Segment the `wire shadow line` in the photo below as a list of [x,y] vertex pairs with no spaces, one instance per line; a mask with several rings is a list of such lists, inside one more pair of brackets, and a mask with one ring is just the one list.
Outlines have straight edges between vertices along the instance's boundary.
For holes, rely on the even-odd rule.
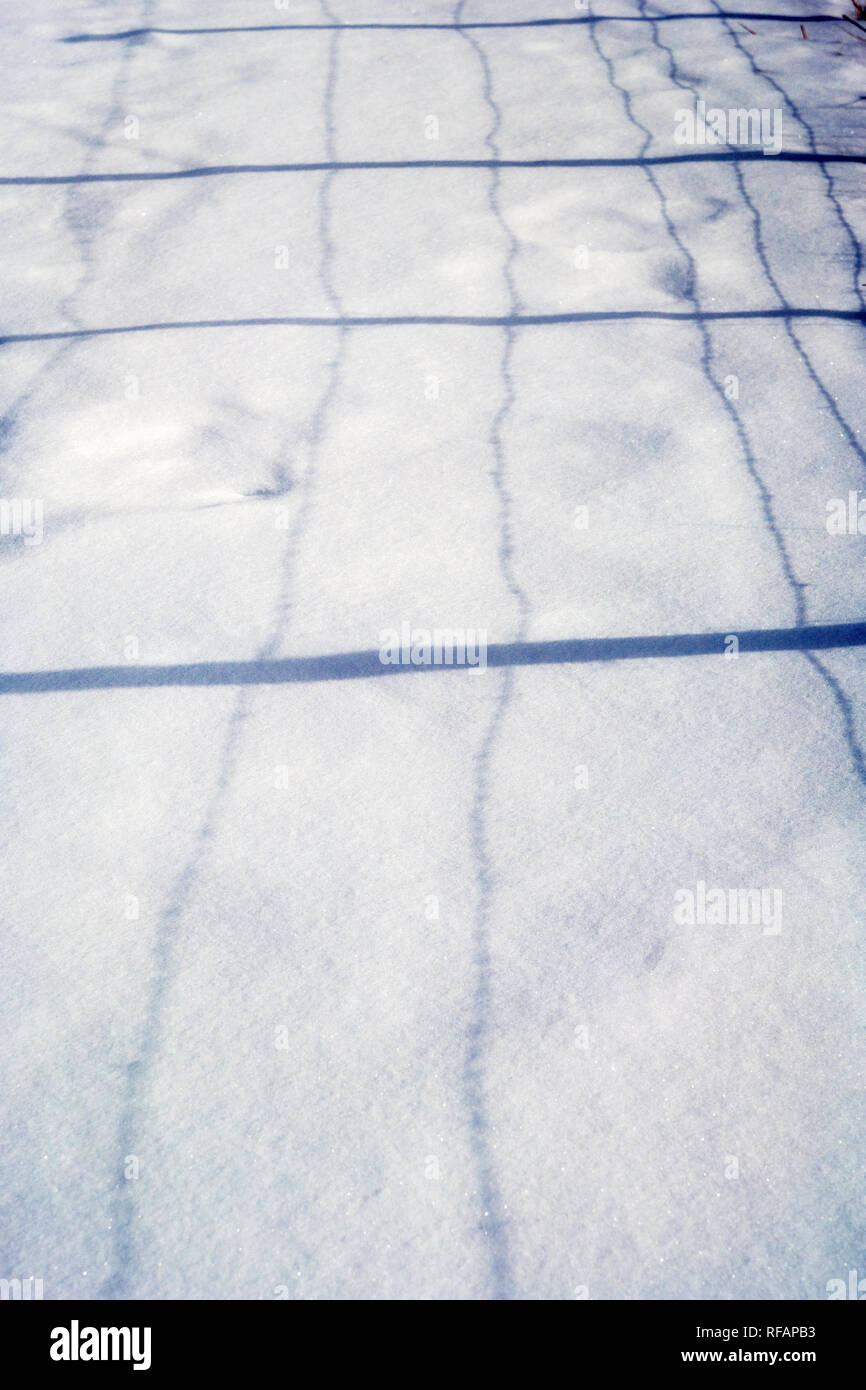
[[0,347],[19,343],[92,338],[151,332],[250,327],[318,327],[343,329],[412,326],[459,326],[489,328],[517,328],[588,323],[646,321],[703,323],[711,321],[818,319],[866,323],[866,310],[826,308],[817,306],[787,306],[765,309],[739,310],[608,310],[506,315],[339,315],[274,316],[230,319],[175,321],[26,333],[8,333],[0,335]]
[[645,166],[754,161],[768,166],[774,163],[841,163],[866,164],[866,155],[804,151],[783,151],[767,156],[761,148],[736,150],[710,150],[689,154],[665,154],[641,157],[576,157],[521,159],[496,158],[478,159],[433,159],[314,161],[269,164],[253,163],[204,166],[175,170],[43,175],[0,175],[0,186],[32,187],[160,181],[181,181],[201,178],[298,173],[471,169],[489,170],[516,169],[640,168]]
[[[456,665],[391,665],[382,663],[377,649],[313,656],[191,663],[160,666],[110,666],[0,673],[0,695],[54,693],[95,690],[307,683],[406,675],[427,675],[475,671],[471,667]],[[637,659],[724,655],[731,637],[737,637],[739,653],[802,652],[866,646],[866,622],[767,629],[730,629],[712,632],[494,643],[487,647],[486,664],[492,668],[598,663]]]
[[[202,821],[182,868],[172,884],[169,901],[157,921],[153,948],[151,981],[145,993],[141,1042],[137,1054],[127,1066],[127,1080],[119,1130],[119,1155],[135,1152],[146,1139],[150,1121],[146,1104],[153,1069],[164,1048],[169,998],[176,992],[185,915],[201,889],[202,878],[214,840],[223,826],[229,792],[235,778],[244,732],[254,693],[247,682],[236,691],[221,750],[215,761],[215,777]],[[299,485],[300,504],[283,550],[280,590],[269,633],[256,658],[267,665],[279,647],[292,613],[293,596],[297,586],[298,554],[309,529],[321,463],[321,448],[340,383],[347,335],[341,330],[334,355],[327,368],[324,389],[308,422],[309,457]],[[142,1262],[134,1223],[139,1211],[129,1183],[119,1182],[113,1201],[113,1264],[103,1287],[103,1297],[121,1298],[134,1296],[139,1290]],[[338,314],[342,307],[333,286],[333,245],[329,224],[331,215],[329,193],[331,175],[325,175],[319,194],[319,229],[321,244],[319,276],[325,294]],[[331,37],[328,80],[323,115],[330,158],[334,156],[333,93],[336,77],[336,33]],[[283,473],[282,460],[277,461],[277,474]]]
[[[475,869],[476,901],[471,935],[473,968],[472,1005],[467,1033],[463,1075],[464,1096],[475,1163],[479,1217],[478,1228],[486,1245],[491,1295],[497,1302],[512,1298],[515,1288],[506,1203],[496,1160],[495,1126],[492,1122],[488,1070],[495,1002],[494,979],[494,914],[498,890],[490,811],[496,760],[509,711],[514,701],[515,670],[506,668],[476,755],[474,786],[469,815],[469,831]],[[512,364],[516,343],[516,332],[511,324],[505,328],[499,364],[501,400],[491,420],[488,441],[491,479],[498,509],[498,557],[501,579],[514,605],[516,621],[515,641],[524,642],[532,607],[515,569],[514,505],[509,483],[507,440],[516,393]],[[489,111],[489,126],[483,139],[489,156],[488,208],[502,236],[505,254],[502,277],[510,319],[523,312],[514,272],[520,245],[507,221],[502,202],[501,150],[499,140],[503,116],[495,95],[492,69],[481,39],[462,27],[466,0],[458,0],[453,16],[462,40],[473,52],[481,78],[482,100]]]
[[[458,32],[462,30],[502,30],[549,27],[571,27],[604,23],[634,23],[647,22],[641,15],[586,15],[571,17],[540,17],[532,19],[475,21],[458,24],[453,22],[427,22],[409,23],[378,21],[326,24],[299,23],[246,26],[216,26],[192,28],[176,28],[152,26],[101,34],[82,33],[65,37],[61,41],[68,44],[138,40],[154,35],[177,36],[212,36],[226,34],[272,32],[312,32],[339,29],[344,32],[363,31],[425,31]],[[732,19],[773,22],[820,23],[840,22],[841,16],[824,14],[802,15],[764,13],[704,11],[657,16],[656,22]]]

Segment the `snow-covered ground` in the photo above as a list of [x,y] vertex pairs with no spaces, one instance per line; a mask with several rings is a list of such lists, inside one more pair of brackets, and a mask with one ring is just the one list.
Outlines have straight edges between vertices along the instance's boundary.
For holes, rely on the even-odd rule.
[[[866,1268],[863,1155],[864,803],[863,627],[818,651],[792,629],[859,622],[865,610],[864,346],[864,165],[812,155],[866,155],[866,32],[840,20],[843,0],[738,0],[731,19],[711,0],[593,0],[416,0],[4,0],[0,176],[2,425],[3,1089],[0,1277],[42,1277],[46,1298],[825,1298],[827,1282]],[[492,656],[484,672],[381,667],[380,633],[402,625],[486,629]],[[696,101],[782,114],[782,154],[677,142]],[[774,909],[757,923],[687,925],[681,906],[700,888],[762,889]],[[855,534],[828,530],[828,503],[854,494]],[[582,639],[697,637],[693,642],[588,645]]]

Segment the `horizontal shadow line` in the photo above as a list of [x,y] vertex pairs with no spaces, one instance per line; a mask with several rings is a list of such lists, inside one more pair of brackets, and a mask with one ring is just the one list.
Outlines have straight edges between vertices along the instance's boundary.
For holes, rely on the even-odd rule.
[[308,32],[337,30],[350,32],[377,30],[409,32],[413,30],[426,31],[461,32],[466,30],[511,29],[589,25],[604,23],[635,23],[738,19],[755,21],[811,23],[839,22],[841,16],[823,14],[809,15],[794,15],[765,13],[708,11],[682,14],[616,15],[590,15],[571,17],[541,17],[533,19],[488,21],[410,23],[375,21],[339,24],[303,23],[248,26],[220,26],[189,28],[150,26],[104,34],[86,33],[68,36],[61,41],[67,43],[104,42],[142,39],[150,35],[189,36],[268,32]]
[[715,311],[612,310],[497,316],[463,315],[326,316],[292,316],[186,321],[163,321],[153,323],[0,335],[0,347],[18,343],[93,338],[150,332],[257,327],[319,327],[344,329],[413,326],[461,326],[485,328],[516,328],[589,323],[638,321],[685,322],[814,319],[866,322],[866,311],[811,307],[784,307],[768,309]]
[[269,164],[239,164],[197,167],[179,170],[47,175],[0,175],[0,186],[42,186],[188,180],[212,177],[301,173],[454,169],[504,169],[639,168],[662,165],[682,165],[701,162],[735,162],[756,161],[760,163],[787,162],[817,164],[866,164],[866,156],[850,154],[825,154],[808,151],[781,151],[776,154],[765,155],[762,147],[721,151],[704,151],[694,154],[671,154],[655,156],[517,159],[363,160],[331,162],[321,161]]
[[[0,673],[0,694],[26,694],[126,688],[257,685],[360,679],[411,674],[442,674],[447,671],[467,671],[467,666],[384,665],[376,649],[318,656],[246,661],[208,662],[162,666],[112,666],[59,670]],[[737,636],[739,652],[809,651],[866,646],[866,622],[849,624],[723,632],[505,643],[495,643],[487,648],[487,666],[493,668],[556,664],[592,663],[645,658],[723,655],[730,637]]]

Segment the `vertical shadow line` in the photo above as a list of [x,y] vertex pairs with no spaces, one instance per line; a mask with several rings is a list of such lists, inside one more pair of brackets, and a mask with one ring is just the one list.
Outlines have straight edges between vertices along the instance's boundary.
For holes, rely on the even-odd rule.
[[[234,777],[243,730],[252,697],[250,691],[241,690],[234,701],[217,764],[217,779],[191,852],[175,883],[156,929],[152,958],[151,982],[141,1030],[141,1040],[136,1057],[127,1065],[124,1100],[118,1134],[118,1174],[147,1126],[146,1105],[152,1067],[162,1048],[166,1002],[175,984],[183,915],[193,898],[205,859],[222,821],[226,797]],[[309,457],[301,482],[301,502],[287,538],[282,565],[282,581],[270,633],[254,659],[261,661],[273,660],[290,620],[292,594],[296,585],[298,555],[309,525],[330,412],[338,393],[347,332],[341,325],[338,330],[337,350],[327,369],[326,384],[308,425]],[[119,1176],[112,1206],[113,1265],[100,1296],[108,1300],[141,1296],[138,1257],[134,1226],[138,1212],[128,1180]],[[339,315],[343,311],[333,283],[334,248],[330,230],[332,170],[322,180],[319,197],[320,279],[326,298]],[[333,161],[335,136],[332,106],[337,79],[339,30],[329,33],[328,67],[323,102],[323,116],[329,161]]]
[[[494,709],[476,756],[476,780],[470,815],[470,833],[475,863],[477,901],[473,934],[474,991],[464,1070],[464,1086],[481,1203],[480,1229],[487,1245],[493,1300],[510,1300],[515,1293],[504,1202],[496,1169],[486,1070],[493,1019],[494,970],[490,938],[496,886],[489,828],[492,769],[506,716],[514,698],[515,673],[511,668],[503,673]],[[514,326],[506,325],[500,364],[502,401],[490,425],[489,446],[493,466],[490,472],[498,504],[500,533],[498,552],[501,577],[517,609],[516,641],[525,640],[531,604],[514,574],[513,503],[508,487],[505,436],[515,399],[512,365],[516,335]],[[501,230],[507,248],[503,274],[509,317],[519,314],[521,306],[513,273],[519,245],[505,218],[501,202],[501,170],[495,166],[490,169],[488,200],[491,213]],[[484,140],[492,160],[498,161],[501,112],[495,98],[489,59],[480,41],[460,27],[466,0],[459,0],[453,17],[456,30],[473,51],[480,68],[484,100],[491,114],[491,124]]]

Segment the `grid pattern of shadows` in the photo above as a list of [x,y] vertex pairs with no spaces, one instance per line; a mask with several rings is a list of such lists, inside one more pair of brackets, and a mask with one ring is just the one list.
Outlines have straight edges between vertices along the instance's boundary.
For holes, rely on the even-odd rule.
[[[432,324],[489,328],[500,332],[499,401],[491,416],[487,445],[499,527],[497,554],[500,578],[513,606],[515,640],[487,647],[486,665],[502,672],[477,755],[468,829],[474,858],[477,902],[473,925],[471,1007],[462,1080],[474,1164],[479,1232],[483,1238],[492,1298],[511,1299],[515,1285],[485,1082],[485,1067],[493,1023],[492,915],[495,896],[490,801],[494,764],[508,710],[516,698],[516,670],[526,666],[720,655],[731,632],[715,632],[530,642],[531,604],[518,576],[506,437],[515,404],[513,365],[518,331],[531,327],[651,320],[692,325],[699,336],[701,369],[709,391],[730,423],[791,597],[792,626],[736,632],[741,652],[801,652],[833,695],[856,774],[866,787],[866,770],[849,697],[814,653],[821,650],[866,646],[866,623],[809,625],[804,584],[797,575],[745,421],[720,381],[711,326],[719,321],[780,320],[791,347],[861,464],[866,464],[857,436],[823,381],[794,325],[803,318],[866,324],[866,302],[860,289],[862,253],[839,200],[828,165],[866,162],[863,156],[821,153],[808,124],[782,87],[759,70],[730,21],[836,23],[833,15],[793,16],[721,10],[655,16],[638,0],[640,14],[466,21],[461,0],[450,23],[342,23],[322,0],[322,23],[161,29],[148,24],[154,0],[143,0],[140,27],[115,33],[70,35],[64,43],[124,42],[104,130],[117,118],[135,49],[152,35],[210,35],[308,30],[328,33],[327,77],[322,112],[327,158],[321,162],[271,165],[239,164],[146,173],[97,173],[91,168],[96,144],[78,175],[0,177],[3,186],[66,185],[65,215],[84,266],[82,280],[60,307],[73,327],[55,331],[5,334],[0,346],[51,340],[61,344],[52,363],[78,340],[123,334],[240,327],[301,326],[330,330],[335,344],[323,389],[307,427],[309,458],[300,486],[300,505],[286,543],[279,594],[268,636],[252,661],[0,673],[0,696],[134,688],[238,686],[203,816],[157,925],[137,1047],[126,1068],[117,1134],[116,1185],[112,1200],[113,1260],[103,1297],[134,1297],[140,1272],[133,1187],[121,1177],[124,1155],[140,1149],[154,1064],[162,1046],[167,1001],[176,982],[178,945],[183,923],[224,814],[249,712],[250,686],[453,672],[457,667],[383,665],[375,650],[286,658],[276,655],[290,626],[299,555],[315,506],[323,446],[340,392],[349,332],[358,329]],[[81,215],[76,190],[82,185],[291,173],[319,175],[319,279],[330,310],[328,315],[162,322],[93,328],[79,322],[74,300],[93,277],[92,243],[99,229]],[[851,248],[857,308],[799,306],[789,303],[769,263],[760,213],[749,193],[741,166],[764,162],[762,151],[709,152],[689,155],[652,155],[652,134],[635,113],[633,94],[601,41],[604,25],[639,24],[666,62],[673,86],[698,97],[679,69],[673,47],[662,42],[658,26],[686,20],[719,22],[759,79],[770,82],[805,130],[810,149],[781,153],[780,160],[817,165],[829,206]],[[502,275],[508,309],[501,315],[347,315],[336,287],[332,197],[334,181],[344,170],[397,171],[435,168],[480,169],[488,174],[488,206],[506,247]],[[519,246],[503,212],[500,172],[505,169],[635,167],[643,172],[657,201],[661,221],[681,263],[688,309],[531,314],[523,309],[513,275]],[[339,161],[334,113],[342,35],[351,30],[453,31],[473,50],[489,117],[486,158],[471,160]],[[512,160],[502,157],[499,140],[502,118],[482,37],[485,30],[585,26],[612,93],[641,144],[638,155],[623,158]],[[729,165],[738,196],[751,215],[755,248],[773,304],[763,310],[707,310],[701,298],[698,263],[684,238],[656,168],[707,161]],[[273,459],[274,496],[288,486],[284,460]],[[8,412],[0,433],[8,439],[27,393]]]
[[[737,403],[728,397],[715,360],[715,349],[710,326],[716,315],[706,313],[701,306],[697,262],[680,233],[666,193],[653,166],[643,170],[656,198],[663,224],[683,264],[683,294],[690,304],[700,337],[702,373],[734,428],[744,464],[754,487],[792,599],[796,626],[801,629],[807,625],[806,586],[797,575],[787,544],[776,519],[772,493],[760,472],[755,449]],[[829,690],[838,706],[853,768],[861,784],[866,788],[866,758],[859,742],[850,701],[837,681],[811,652],[804,653]],[[640,156],[647,155],[654,136],[635,114],[632,92],[618,80],[615,61],[603,50],[597,30],[590,30],[590,41],[605,70],[609,83],[621,100],[628,122],[641,137]],[[764,275],[782,306],[774,311],[761,311],[760,316],[782,318],[813,380],[830,398],[801,344],[790,328],[790,320],[801,315],[789,307],[771,273],[762,245],[756,209],[748,202],[756,229],[756,243]],[[827,192],[833,211],[846,230],[852,244],[856,281],[860,268],[859,250],[831,185]],[[645,0],[637,0],[648,26],[653,46],[660,48],[654,17],[647,12]],[[815,149],[814,136],[783,88],[771,80],[771,85],[789,104],[808,132],[813,153]],[[662,47],[669,60],[670,75],[680,89],[692,91],[680,78],[672,50]],[[862,311],[848,311],[853,321],[866,322]],[[863,455],[846,425],[847,433],[861,459]],[[864,299],[858,287],[857,294],[862,310]],[[755,77],[761,75],[750,57]],[[737,35],[733,35],[738,48],[742,48]]]

